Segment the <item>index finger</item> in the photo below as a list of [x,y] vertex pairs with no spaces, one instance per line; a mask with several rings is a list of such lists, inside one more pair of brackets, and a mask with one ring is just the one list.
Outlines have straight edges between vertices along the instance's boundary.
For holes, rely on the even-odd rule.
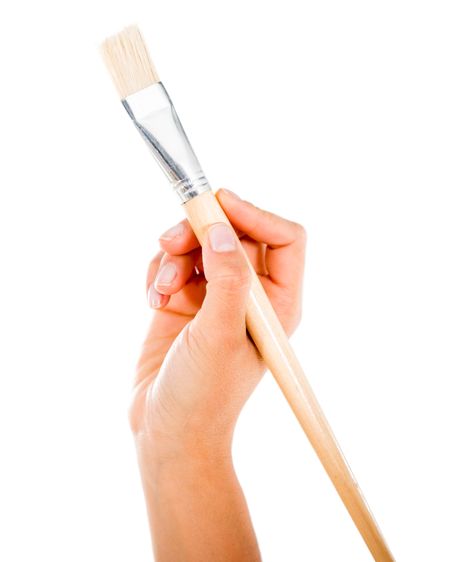
[[306,233],[304,228],[299,224],[267,211],[259,209],[249,202],[241,200],[234,193],[221,189],[216,196],[233,226],[240,230],[253,239],[267,245],[266,256],[266,266],[270,277],[277,285],[300,289],[303,277],[306,241]]

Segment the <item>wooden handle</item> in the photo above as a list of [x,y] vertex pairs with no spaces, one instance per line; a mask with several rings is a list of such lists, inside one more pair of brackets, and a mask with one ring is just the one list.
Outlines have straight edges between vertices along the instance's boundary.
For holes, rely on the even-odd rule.
[[[252,282],[246,317],[248,331],[286,398],[354,522],[374,558],[378,562],[392,562],[394,559],[346,461],[299,363],[277,316],[251,264]],[[209,225],[218,222],[225,222],[230,224],[222,208],[212,192],[207,192],[185,203],[184,207],[189,221],[199,241],[203,245]]]

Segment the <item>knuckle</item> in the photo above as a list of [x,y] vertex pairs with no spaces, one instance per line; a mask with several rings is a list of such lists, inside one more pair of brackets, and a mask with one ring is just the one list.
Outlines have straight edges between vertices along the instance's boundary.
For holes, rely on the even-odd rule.
[[244,290],[250,286],[251,280],[251,275],[248,266],[243,267],[241,264],[233,264],[228,266],[226,271],[224,271],[215,278],[215,282],[226,289],[231,292],[236,292],[242,290]]
[[300,223],[293,222],[292,224],[294,235],[294,241],[296,244],[300,249],[304,249],[306,245],[307,239],[307,235],[306,230],[303,225],[299,224]]
[[301,302],[298,294],[289,292],[289,293],[280,294],[277,299],[276,308],[277,313],[284,328],[288,335],[292,334],[300,323],[302,312]]
[[294,222],[295,237],[298,240],[303,244],[307,243],[306,242],[307,236],[306,230],[304,226],[298,223]]

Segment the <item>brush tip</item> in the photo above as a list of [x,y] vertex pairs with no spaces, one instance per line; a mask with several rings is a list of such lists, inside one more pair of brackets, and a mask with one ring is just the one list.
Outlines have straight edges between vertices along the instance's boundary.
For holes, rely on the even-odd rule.
[[129,26],[119,33],[106,39],[101,46],[101,51],[103,59],[122,100],[123,99],[159,81],[159,79],[152,61],[150,57],[145,43],[137,26]]

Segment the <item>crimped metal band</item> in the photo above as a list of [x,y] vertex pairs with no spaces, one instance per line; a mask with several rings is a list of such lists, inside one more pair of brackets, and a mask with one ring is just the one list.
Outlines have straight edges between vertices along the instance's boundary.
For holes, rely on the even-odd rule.
[[183,203],[211,189],[192,148],[168,94],[163,85],[159,82],[129,96],[122,101],[125,108],[163,170]]

